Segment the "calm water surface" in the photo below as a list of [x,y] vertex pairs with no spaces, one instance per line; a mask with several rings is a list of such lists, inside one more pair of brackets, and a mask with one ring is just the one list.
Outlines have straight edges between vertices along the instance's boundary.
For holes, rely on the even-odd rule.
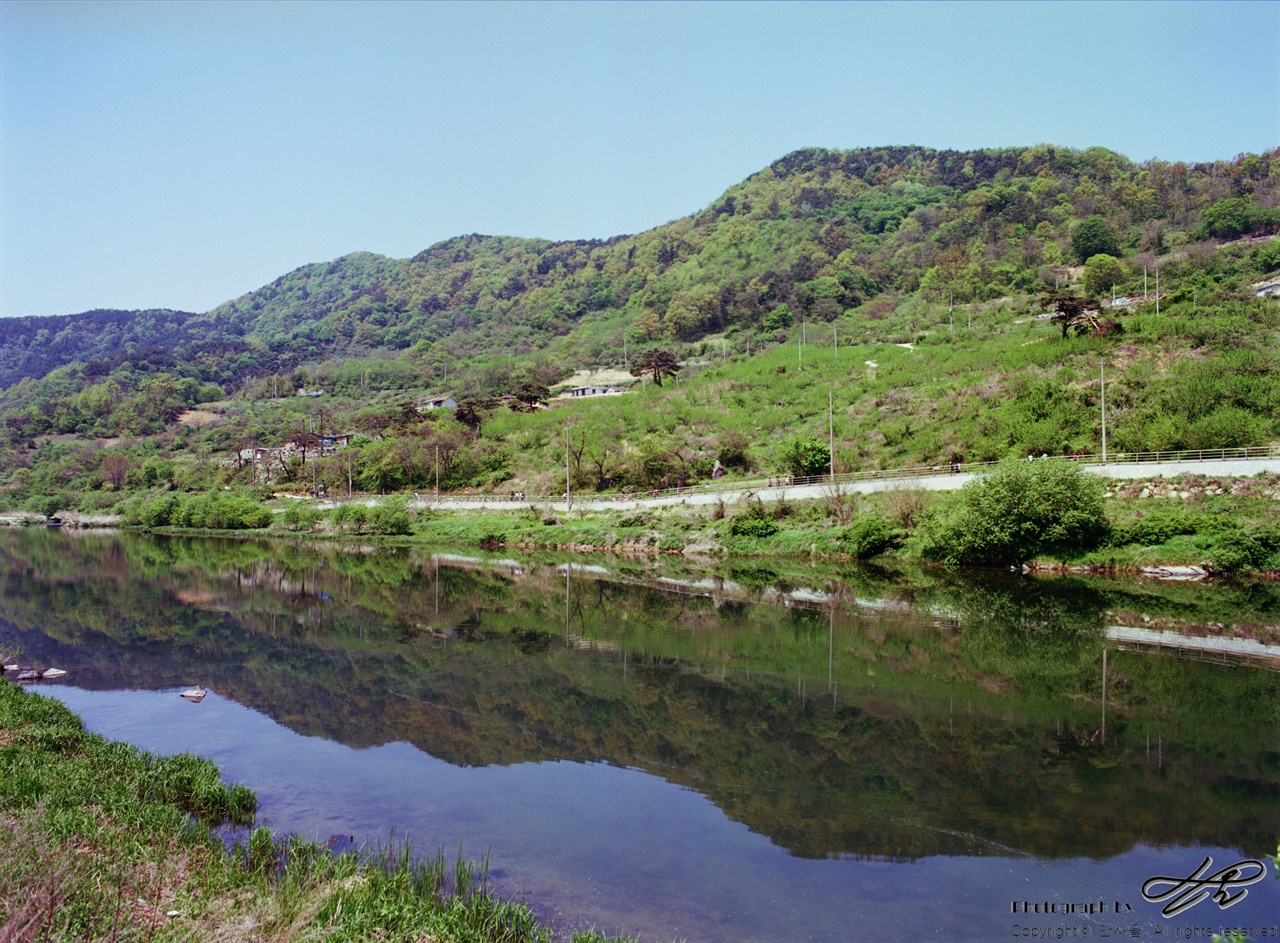
[[[1032,933],[1160,940],[1197,927],[1270,927],[1280,921],[1280,887],[1269,859],[1280,833],[1280,675],[1265,658],[1223,664],[1108,643],[1104,629],[1118,624],[1280,643],[1280,590],[1266,585],[1162,586],[1134,581],[1000,579],[757,563],[708,569],[618,561],[470,559],[456,555],[30,531],[0,532],[0,648],[17,648],[31,664],[67,668],[67,683],[40,687],[70,705],[94,731],[159,752],[195,751],[256,791],[262,824],[319,838],[350,834],[357,843],[407,839],[423,853],[487,854],[498,891],[525,898],[563,930],[590,925],[652,939],[729,940],[1032,939]],[[1188,876],[1209,855],[1217,869],[1249,857],[1263,861],[1268,873],[1228,910],[1209,899],[1169,919],[1141,894],[1148,878]],[[1021,904],[1106,904],[1107,915],[1013,913]],[[175,692],[197,682],[212,692],[198,705]]]

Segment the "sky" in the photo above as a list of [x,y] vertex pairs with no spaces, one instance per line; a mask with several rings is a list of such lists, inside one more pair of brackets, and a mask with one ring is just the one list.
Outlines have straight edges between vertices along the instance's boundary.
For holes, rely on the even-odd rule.
[[1280,147],[1280,2],[1144,3],[652,3],[32,2],[0,1],[0,316],[68,314],[98,308],[207,310],[304,265],[363,250],[405,258],[451,236],[473,233],[559,239],[600,238],[643,231],[704,208],[732,185],[795,149],[910,144],[961,149],[1050,143],[1080,148],[1101,145],[1136,159],[1207,161]]

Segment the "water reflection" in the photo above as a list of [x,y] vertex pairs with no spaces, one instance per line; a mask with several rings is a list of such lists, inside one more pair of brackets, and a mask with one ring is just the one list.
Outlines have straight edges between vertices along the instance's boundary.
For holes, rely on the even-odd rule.
[[[1280,612],[1274,587],[1242,584],[1212,588],[1083,579],[751,565],[709,569],[619,561],[523,560],[110,535],[13,531],[0,535],[0,645],[18,645],[30,661],[70,669],[68,700],[96,723],[118,723],[146,746],[183,748],[181,737],[257,788],[273,821],[320,836],[351,829],[376,839],[412,824],[422,843],[489,847],[514,888],[564,914],[667,937],[746,939],[775,912],[792,938],[843,939],[837,925],[919,895],[925,873],[946,873],[973,912],[961,923],[981,938],[1008,913],[1008,885],[1032,879],[1047,893],[1086,881],[1079,860],[1122,862],[1130,885],[1154,847],[1209,846],[1257,855],[1273,850],[1280,828],[1277,672],[1109,649],[1103,627],[1125,622],[1202,632],[1219,624],[1273,645]],[[91,694],[126,689],[163,690],[198,682],[217,693],[199,709],[159,694],[152,723],[138,695]],[[949,923],[916,900],[911,935]],[[192,719],[213,725],[196,737]]]

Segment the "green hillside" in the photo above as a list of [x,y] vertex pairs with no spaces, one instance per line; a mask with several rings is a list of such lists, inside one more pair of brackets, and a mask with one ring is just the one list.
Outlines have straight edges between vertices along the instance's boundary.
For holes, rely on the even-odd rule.
[[[436,447],[441,447],[445,487],[520,487],[534,493],[564,464],[563,422],[571,420],[570,463],[579,488],[657,487],[706,477],[717,459],[732,470],[784,471],[802,467],[808,438],[826,439],[830,394],[840,469],[1093,450],[1099,444],[1098,360],[1108,362],[1109,439],[1116,450],[1265,444],[1277,436],[1276,302],[1258,297],[1259,283],[1280,271],[1279,151],[1205,164],[1134,162],[1107,150],[1038,147],[962,152],[911,147],[796,151],[728,190],[707,209],[638,235],[576,242],[461,235],[404,261],[363,253],[307,266],[207,313],[117,312],[0,321],[0,479],[10,505],[53,490],[99,493],[105,507],[116,490],[172,482],[184,489],[258,480],[228,455],[251,444],[271,446],[306,430],[363,433],[352,454],[328,457],[304,478],[377,490],[433,485]],[[682,363],[674,383],[549,412],[528,409],[576,370],[633,364],[650,350],[666,350]],[[424,395],[446,391],[465,403],[454,421],[413,408]],[[180,423],[184,410],[211,403],[204,426]],[[119,477],[103,473],[102,460],[115,452],[129,465]],[[281,465],[275,483],[303,480],[303,468]]]

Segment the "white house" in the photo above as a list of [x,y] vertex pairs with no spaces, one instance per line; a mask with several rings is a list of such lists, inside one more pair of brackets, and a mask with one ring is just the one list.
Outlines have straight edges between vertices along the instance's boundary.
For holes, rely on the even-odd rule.
[[419,408],[429,410],[442,408],[451,409],[455,409],[458,404],[455,398],[450,394],[445,394],[441,396],[428,399],[421,403]]
[[570,392],[571,397],[578,397],[619,394],[626,392],[625,388],[618,386],[604,386],[588,385],[590,386],[575,387]]

